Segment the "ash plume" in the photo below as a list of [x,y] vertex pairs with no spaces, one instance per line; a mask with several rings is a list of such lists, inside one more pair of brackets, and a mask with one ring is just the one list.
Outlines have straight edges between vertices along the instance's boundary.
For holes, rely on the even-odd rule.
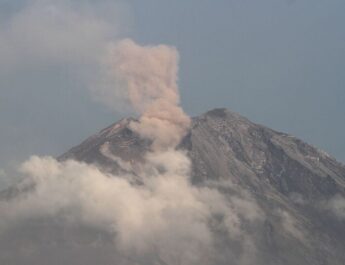
[[164,45],[150,46],[141,46],[129,39],[125,39],[110,47],[107,61],[110,73],[116,81],[117,89],[124,90],[128,97],[129,101],[140,117],[138,122],[132,122],[131,128],[142,136],[153,141],[152,149],[159,149],[174,148],[180,141],[185,134],[190,124],[190,119],[179,105],[180,101],[179,89],[177,84],[178,76],[177,78],[179,56],[177,50],[173,47]]

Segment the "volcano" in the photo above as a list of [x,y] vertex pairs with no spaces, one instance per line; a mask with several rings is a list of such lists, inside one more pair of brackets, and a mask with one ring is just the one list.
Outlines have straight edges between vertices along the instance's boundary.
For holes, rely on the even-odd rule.
[[[210,262],[205,260],[205,264],[222,264],[291,265],[302,264],[327,265],[345,265],[345,167],[325,152],[302,141],[293,136],[273,130],[252,122],[238,114],[225,109],[215,109],[192,119],[191,127],[176,149],[185,152],[191,161],[191,185],[198,188],[215,189],[230,202],[239,194],[250,197],[260,211],[260,218],[250,221],[252,211],[251,204],[244,200],[238,200],[236,205],[247,212],[247,219],[239,217],[239,228],[245,232],[234,240],[226,238],[217,228],[213,230],[216,253]],[[84,227],[65,227],[53,218],[47,218],[42,221],[30,220],[25,224],[25,228],[14,228],[0,236],[0,264],[48,264],[101,264],[154,264],[168,264],[159,257],[153,257],[132,261],[117,260],[117,255],[107,234],[96,229],[90,230]],[[74,160],[93,165],[109,175],[136,175],[133,168],[142,162],[146,154],[150,152],[151,142],[132,130],[130,124],[135,118],[125,118],[102,130],[58,157],[59,162]],[[20,188],[15,187],[2,193],[2,200],[10,200],[33,187]],[[219,222],[222,216],[214,215],[212,222]],[[26,250],[22,253],[16,248],[26,245]],[[250,253],[251,258],[243,258],[243,252]],[[140,186],[140,177],[131,181]],[[171,264],[190,264],[183,261]],[[56,250],[59,246],[58,255]]]
[[[245,227],[253,236],[253,242],[257,248],[256,264],[292,264],[345,264],[345,221],[331,204],[338,198],[344,208],[345,184],[345,167],[325,152],[304,142],[289,134],[278,132],[261,125],[253,123],[243,116],[225,109],[215,109],[192,119],[191,129],[177,148],[185,150],[192,162],[192,185],[216,185],[221,192],[230,198],[237,188],[248,192],[253,197],[265,214],[265,221],[253,227]],[[126,171],[125,163],[134,163],[141,160],[142,156],[149,150],[150,142],[142,139],[127,126],[132,119],[123,119],[94,135],[58,158],[61,160],[72,159],[94,164],[110,172]],[[238,264],[234,261],[227,264]],[[228,181],[233,184],[229,188]]]

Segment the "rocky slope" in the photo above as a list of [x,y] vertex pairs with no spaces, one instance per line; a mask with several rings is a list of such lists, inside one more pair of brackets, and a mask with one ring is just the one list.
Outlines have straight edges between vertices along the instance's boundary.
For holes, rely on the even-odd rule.
[[[345,167],[326,153],[290,135],[278,132],[251,122],[247,119],[226,109],[215,109],[193,119],[191,129],[178,148],[187,150],[193,166],[192,180],[195,186],[215,186],[230,199],[237,192],[249,194],[259,206],[264,215],[262,221],[246,226],[246,222],[242,223],[243,229],[248,231],[251,243],[255,245],[255,256],[256,264],[333,264],[345,264],[345,224],[344,219]],[[80,145],[73,148],[59,158],[60,160],[73,159],[95,164],[113,172],[126,171],[124,164],[140,160],[149,147],[149,142],[141,139],[127,127],[130,119],[123,119],[89,138]],[[225,252],[227,247],[236,249],[232,242],[223,247]],[[228,257],[236,264],[236,254]]]

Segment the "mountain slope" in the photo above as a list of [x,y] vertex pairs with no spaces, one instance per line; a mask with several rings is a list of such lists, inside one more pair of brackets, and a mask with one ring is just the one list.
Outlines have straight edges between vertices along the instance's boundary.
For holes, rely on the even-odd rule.
[[[234,194],[248,195],[258,204],[263,217],[257,222],[249,224],[242,220],[241,226],[250,237],[249,243],[240,247],[238,242],[223,242],[218,247],[229,254],[228,259],[237,264],[237,256],[230,250],[243,251],[253,245],[256,264],[345,264],[345,224],[342,216],[344,208],[340,207],[337,198],[342,204],[345,193],[345,167],[323,151],[311,146],[296,138],[253,123],[241,116],[225,109],[216,109],[193,119],[190,131],[180,144],[179,149],[186,150],[192,162],[192,181],[194,185],[215,187],[231,200]],[[150,142],[142,139],[128,127],[130,119],[123,119],[98,133],[59,157],[60,160],[73,159],[95,164],[107,171],[116,172],[126,172],[130,167],[126,166],[142,159],[144,154],[149,150]]]
[[22,182],[0,193],[0,264],[26,265],[65,264],[82,265],[107,264],[134,265],[195,265],[293,265],[300,264],[323,265],[345,265],[345,167],[327,154],[294,137],[251,122],[247,119],[226,109],[215,109],[192,119],[192,125],[175,151],[152,153],[150,141],[142,138],[131,129],[132,118],[123,119],[87,139],[58,158],[59,162],[52,158],[33,157],[21,167],[26,175]]

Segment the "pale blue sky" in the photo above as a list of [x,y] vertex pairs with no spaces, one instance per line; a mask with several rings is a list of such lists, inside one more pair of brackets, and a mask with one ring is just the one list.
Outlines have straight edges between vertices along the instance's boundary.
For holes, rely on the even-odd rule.
[[[341,161],[345,162],[345,72],[345,0],[193,0],[183,0],[73,1],[38,1],[0,0],[0,168],[8,168],[32,154],[58,155],[96,131],[121,118],[124,113],[114,113],[92,100],[86,87],[98,70],[94,63],[102,42],[123,37],[130,37],[142,44],[157,44],[162,43],[176,46],[180,53],[180,84],[183,108],[191,115],[197,115],[215,107],[226,107],[274,129],[290,133],[328,152]],[[80,33],[86,28],[87,34]]]

